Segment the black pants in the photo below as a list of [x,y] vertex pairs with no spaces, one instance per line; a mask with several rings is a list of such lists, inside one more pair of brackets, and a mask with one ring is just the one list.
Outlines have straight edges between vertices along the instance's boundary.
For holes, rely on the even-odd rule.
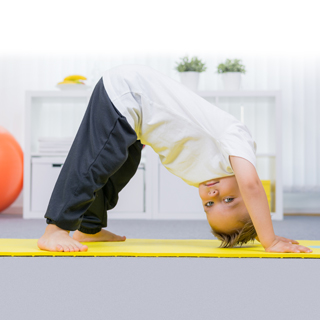
[[85,114],[72,145],[53,190],[45,216],[47,224],[54,224],[63,229],[72,231],[77,230],[86,233],[93,234],[99,232],[102,228],[107,226],[107,211],[115,207],[118,200],[118,194],[135,174],[140,163],[142,146],[135,132],[126,120],[112,103],[105,89],[101,78],[95,87],[91,97]]

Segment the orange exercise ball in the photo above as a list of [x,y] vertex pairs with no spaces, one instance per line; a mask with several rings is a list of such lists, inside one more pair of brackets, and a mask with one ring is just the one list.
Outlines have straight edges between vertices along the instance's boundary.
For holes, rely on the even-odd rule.
[[19,144],[13,136],[4,128],[0,125],[0,213],[7,208],[16,200],[20,193],[22,189],[23,185],[23,152]]

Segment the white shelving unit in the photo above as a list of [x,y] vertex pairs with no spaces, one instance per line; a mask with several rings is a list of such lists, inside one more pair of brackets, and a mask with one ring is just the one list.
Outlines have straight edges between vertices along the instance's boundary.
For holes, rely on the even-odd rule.
[[[92,91],[88,90],[84,91],[26,91],[25,128],[24,178],[23,218],[43,218],[54,186],[66,158],[67,154],[40,153],[38,146],[38,138],[43,137],[74,137],[79,127],[88,104]],[[128,185],[121,193],[121,197],[115,209],[110,211],[109,215],[124,216],[139,218],[145,218],[147,215],[145,205],[145,174],[144,155],[146,152],[144,149],[142,160],[136,173]]]
[[[55,186],[53,182],[57,177],[67,154],[42,154],[38,152],[37,139],[41,136],[75,136],[89,101],[92,91],[30,91],[26,92],[24,180],[23,218],[43,218],[46,209],[40,209],[33,205],[32,201],[38,197],[37,190],[41,190],[41,186],[35,184],[36,174],[44,179],[43,183],[49,186],[47,193]],[[190,186],[167,171],[160,163],[158,155],[147,145],[143,150],[143,159],[136,174],[120,194],[118,204],[115,209],[108,212],[108,218],[127,219],[206,219],[198,193],[198,189]],[[233,110],[239,110],[239,99],[253,99],[266,98],[271,99],[275,109],[275,150],[265,150],[259,154],[259,145],[258,143],[257,162],[257,170],[259,175],[259,159],[263,160],[261,164],[261,180],[271,180],[274,190],[274,196],[272,200],[272,220],[283,220],[282,184],[281,171],[282,160],[281,155],[281,116],[280,91],[198,91],[197,94],[222,108],[226,103],[225,99],[236,99],[232,102],[235,106]],[[45,178],[46,174],[37,171],[35,165],[45,161],[55,164],[55,171],[51,176],[51,182]],[[48,193],[43,201],[48,202]],[[49,163],[48,170],[54,171]],[[47,112],[42,112],[45,107]]]

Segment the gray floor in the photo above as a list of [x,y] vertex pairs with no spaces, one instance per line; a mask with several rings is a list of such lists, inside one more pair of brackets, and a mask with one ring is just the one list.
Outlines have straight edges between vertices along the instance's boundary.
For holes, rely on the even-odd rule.
[[[320,259],[255,259],[211,258],[152,258],[76,257],[62,258],[56,257],[20,258],[0,257],[0,319],[10,320],[14,319],[137,319],[141,320],[198,319],[306,319],[311,320],[320,318],[320,306],[318,300],[320,293]],[[206,221],[180,221],[110,220],[108,230],[132,238],[213,239]],[[320,240],[320,217],[285,217],[285,221],[273,221],[276,234],[295,239]],[[23,220],[20,216],[0,215],[0,238],[40,238],[46,225],[44,220]]]

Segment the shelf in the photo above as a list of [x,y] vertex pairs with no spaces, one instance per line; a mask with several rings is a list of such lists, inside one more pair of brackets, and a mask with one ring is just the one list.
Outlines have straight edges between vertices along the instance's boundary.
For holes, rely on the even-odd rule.
[[[47,154],[41,153],[31,153],[31,157],[52,157],[67,157],[67,154],[59,154],[45,153]],[[256,157],[269,157],[271,158],[276,157],[276,154],[272,153],[258,153],[257,152]]]
[[[246,91],[246,90],[231,91],[227,90],[216,90],[218,91],[210,90],[205,91],[196,91],[194,92],[202,97],[214,97],[218,96],[223,97],[227,97],[231,96],[236,97],[274,97],[280,94],[280,91],[258,90],[257,91],[251,90]],[[92,95],[92,89],[86,89],[88,90],[60,91],[56,90],[46,91],[27,91],[27,96],[33,97],[86,97]]]
[[70,97],[74,98],[81,97],[87,97],[91,95],[93,91],[89,90],[73,90],[75,91],[69,90],[71,91],[27,91],[26,93],[26,97],[29,98],[34,98],[53,97],[59,97],[57,98]]
[[41,153],[42,154],[38,153],[31,153],[31,155],[30,153],[31,157],[52,157],[50,156],[55,157],[67,157],[68,154],[59,154],[45,153],[47,154]]
[[[43,154],[35,153],[31,153],[31,158],[35,158],[48,157],[59,158],[57,157],[62,158],[66,158],[67,156],[67,154]],[[143,169],[145,168],[145,164],[142,159],[139,165],[138,169]]]
[[224,90],[221,90],[217,91],[195,91],[199,96],[204,97],[274,97],[280,95],[280,91],[259,91],[248,91],[242,90],[234,91]]
[[274,153],[258,153],[257,152],[256,157],[267,157],[271,158],[276,157],[276,154]]

